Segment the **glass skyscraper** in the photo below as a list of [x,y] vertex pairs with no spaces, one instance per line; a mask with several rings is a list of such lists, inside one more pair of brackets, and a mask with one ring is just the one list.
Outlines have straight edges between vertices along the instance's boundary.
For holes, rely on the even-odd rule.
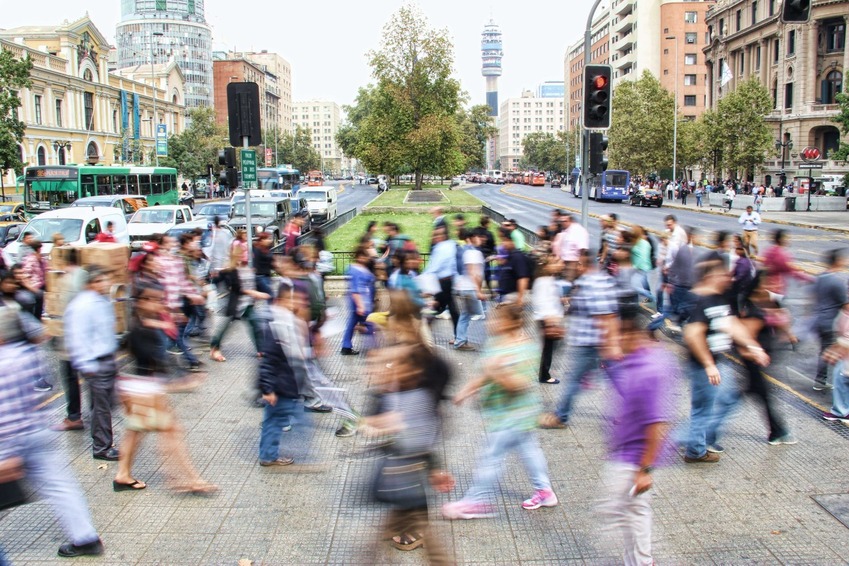
[[185,101],[187,109],[213,105],[212,33],[204,18],[204,0],[121,0],[121,20],[116,29],[116,38],[118,54],[118,68],[132,67],[151,63],[151,40],[152,44],[153,63],[157,65],[167,63],[173,55],[185,78]]

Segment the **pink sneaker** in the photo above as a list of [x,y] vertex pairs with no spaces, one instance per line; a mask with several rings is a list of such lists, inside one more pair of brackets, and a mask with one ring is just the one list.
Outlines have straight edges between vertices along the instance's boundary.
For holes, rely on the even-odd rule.
[[442,510],[443,516],[447,519],[451,520],[458,519],[472,519],[487,518],[494,515],[492,508],[486,504],[470,502],[461,499],[461,500],[443,505]]
[[536,492],[533,497],[523,502],[522,507],[527,510],[534,510],[543,507],[553,507],[558,505],[558,500],[553,491],[549,489],[535,491]]

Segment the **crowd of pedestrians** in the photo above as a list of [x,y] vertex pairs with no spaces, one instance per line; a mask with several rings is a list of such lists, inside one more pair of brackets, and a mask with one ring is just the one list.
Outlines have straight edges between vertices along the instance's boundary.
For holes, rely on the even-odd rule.
[[[849,423],[849,383],[842,370],[849,357],[849,309],[846,282],[839,276],[847,261],[841,249],[828,253],[826,271],[814,278],[793,265],[788,234],[779,229],[763,253],[757,239],[761,218],[751,207],[740,217],[741,233],[715,233],[710,251],[701,250],[698,229],[680,225],[672,214],[658,227],[627,226],[614,215],[602,216],[598,241],[568,213],[556,209],[532,237],[509,219],[498,225],[485,216],[473,227],[463,217],[434,209],[431,241],[415,242],[394,222],[370,225],[353,252],[349,268],[340,356],[366,356],[363,385],[369,392],[367,405],[356,410],[322,370],[328,315],[324,276],[329,269],[323,243],[298,245],[299,222],[289,224],[283,254],[274,254],[264,234],[250,241],[243,230],[234,237],[216,219],[209,235],[189,231],[177,239],[158,234],[129,260],[131,306],[126,339],[133,365],[121,368],[109,271],[100,265],[83,265],[71,249],[59,290],[63,328],[57,340],[67,412],[53,431],[90,431],[93,458],[119,462],[112,489],[128,493],[158,487],[135,475],[132,466],[144,433],[157,432],[174,491],[207,497],[218,490],[194,469],[178,418],[168,402],[168,392],[201,389],[208,363],[226,364],[228,330],[237,319],[246,323],[257,360],[252,401],[262,412],[256,464],[269,472],[316,459],[313,442],[287,443],[284,432],[296,427],[311,428],[304,414],[337,412],[339,438],[361,434],[379,439],[381,462],[372,490],[375,499],[391,506],[383,539],[404,552],[424,546],[431,564],[453,563],[428,524],[427,485],[445,493],[454,487],[456,462],[440,462],[439,444],[448,400],[458,405],[477,397],[488,436],[464,495],[441,508],[447,520],[491,517],[506,454],[518,453],[531,483],[521,506],[528,512],[559,505],[537,430],[570,427],[577,398],[600,378],[616,391],[608,461],[603,475],[608,497],[602,509],[621,536],[625,564],[651,564],[651,491],[655,466],[666,464],[664,448],[677,443],[684,464],[695,465],[720,462],[723,430],[743,393],[753,394],[764,407],[769,445],[798,442],[772,402],[765,371],[777,349],[798,343],[784,301],[789,276],[812,286],[817,298],[814,315],[821,360],[812,386],[818,390],[834,387],[833,407],[823,418]],[[103,549],[80,488],[37,414],[38,394],[51,386],[41,350],[46,339],[38,293],[45,271],[37,240],[29,242],[20,261],[0,278],[0,356],[11,363],[0,371],[0,475],[7,482],[26,475],[53,507],[71,541],[58,549],[61,556],[100,554]],[[670,395],[679,376],[690,384],[690,421],[673,434],[675,411]],[[443,347],[476,359],[475,375],[459,384]],[[563,388],[556,406],[545,408],[538,387],[561,384]],[[125,420],[120,441],[112,428],[115,397],[120,398]],[[729,359],[741,359],[747,383],[737,383]],[[91,399],[90,412],[82,411],[81,384]],[[670,339],[687,350],[679,364]],[[564,361],[567,369],[560,377],[552,370]],[[450,341],[438,342],[450,325]],[[197,354],[208,345],[208,359]]]

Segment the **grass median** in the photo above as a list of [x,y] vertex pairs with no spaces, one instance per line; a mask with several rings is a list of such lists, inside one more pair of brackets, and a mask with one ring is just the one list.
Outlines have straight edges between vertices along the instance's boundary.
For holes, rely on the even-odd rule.
[[388,191],[380,195],[368,205],[372,207],[422,207],[429,208],[435,206],[480,206],[484,204],[482,201],[465,191],[457,189],[452,190],[442,189],[432,189],[435,190],[440,190],[446,199],[437,203],[427,203],[405,202],[406,196],[410,190],[405,187],[393,187]]

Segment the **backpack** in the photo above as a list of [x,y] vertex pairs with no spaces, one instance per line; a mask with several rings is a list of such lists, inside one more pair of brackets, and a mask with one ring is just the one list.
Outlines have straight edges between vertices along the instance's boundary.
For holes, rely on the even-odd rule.
[[655,240],[653,236],[649,234],[646,234],[646,238],[651,246],[650,259],[653,267],[657,266],[657,257],[658,245]]
[[456,266],[458,275],[462,275],[465,273],[463,257],[464,253],[468,250],[474,247],[468,244],[464,244],[462,245],[456,245]]

